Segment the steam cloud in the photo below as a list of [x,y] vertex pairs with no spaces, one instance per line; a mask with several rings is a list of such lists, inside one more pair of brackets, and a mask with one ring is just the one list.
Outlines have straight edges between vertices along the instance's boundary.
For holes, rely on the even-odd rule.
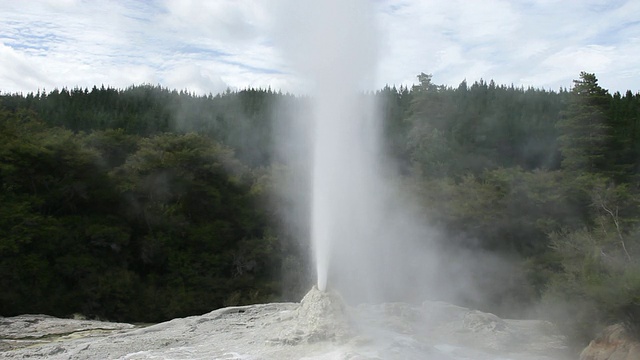
[[[485,268],[484,257],[459,250],[456,262],[437,248],[435,240],[443,236],[427,224],[420,210],[402,191],[382,148],[380,115],[373,96],[364,93],[373,87],[378,55],[378,31],[372,2],[364,0],[291,1],[283,0],[274,9],[274,30],[284,57],[305,83],[310,96],[307,108],[298,112],[296,121],[286,124],[287,131],[281,131],[286,137],[275,142],[289,147],[280,149],[281,153],[294,148],[307,148],[299,154],[286,154],[293,166],[295,180],[290,179],[285,187],[290,191],[306,192],[310,195],[299,196],[297,209],[308,208],[308,217],[292,212],[289,217],[305,224],[298,224],[298,229],[308,229],[310,233],[319,289],[334,288],[350,302],[407,301],[429,299],[450,300],[479,296],[476,289],[469,280],[472,262]],[[502,260],[501,269],[507,269],[509,264]],[[291,141],[300,141],[299,145],[291,147]],[[303,189],[292,190],[294,183]]]
[[[385,170],[380,149],[380,119],[370,96],[364,96],[363,91],[373,84],[377,55],[377,30],[370,1],[362,0],[347,1],[331,0],[322,2],[302,1],[282,1],[280,10],[288,12],[277,17],[284,26],[280,30],[284,55],[303,79],[310,90],[311,101],[302,122],[308,127],[295,137],[310,145],[308,173],[296,175],[310,180],[310,231],[317,276],[318,287],[323,290],[330,286],[348,297],[356,296],[358,300],[381,300],[384,293],[399,293],[397,287],[408,279],[407,271],[417,265],[417,259],[409,254],[415,253],[407,240],[411,238],[412,225],[402,224],[408,218],[398,213],[403,207],[392,203],[393,197],[385,180]],[[418,261],[429,264],[428,259],[423,258]]]

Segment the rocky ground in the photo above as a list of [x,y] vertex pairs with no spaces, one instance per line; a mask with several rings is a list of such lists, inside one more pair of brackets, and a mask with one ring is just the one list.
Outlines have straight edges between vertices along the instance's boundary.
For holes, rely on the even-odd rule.
[[57,342],[62,342],[78,338],[93,338],[102,337],[126,331],[136,327],[130,324],[76,319],[62,319],[45,315],[22,315],[8,318],[0,317],[0,351],[5,351],[46,344]]
[[583,350],[580,356],[580,360],[636,360],[640,359],[640,342],[632,335],[628,331],[623,324],[616,324],[608,327],[603,330],[596,339],[592,340],[588,346]]
[[438,302],[426,302],[419,306],[397,303],[348,307],[337,294],[312,289],[300,303],[276,303],[219,309],[204,315],[178,319],[146,327],[95,321],[60,319],[39,315],[30,315],[0,319],[0,358],[7,359],[252,359],[296,359],[316,360],[324,359],[361,360],[370,359],[473,360],[567,360],[564,339],[549,322],[529,320],[503,320],[494,315]]

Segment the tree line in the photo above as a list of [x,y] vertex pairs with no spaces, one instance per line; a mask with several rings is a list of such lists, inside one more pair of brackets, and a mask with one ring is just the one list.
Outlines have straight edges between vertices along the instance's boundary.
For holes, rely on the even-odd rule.
[[[62,316],[77,312],[113,320],[155,321],[204,312],[222,306],[277,300],[298,300],[310,282],[306,245],[284,227],[276,209],[288,204],[273,191],[275,180],[288,170],[285,161],[275,149],[282,118],[289,116],[280,105],[303,106],[308,99],[257,88],[204,96],[147,85],[118,89],[99,87],[0,96],[0,181],[2,186],[0,216],[0,275],[0,315],[39,312]],[[449,245],[489,250],[519,258],[527,282],[513,285],[505,296],[477,306],[499,313],[509,302],[542,303],[571,319],[563,323],[575,339],[587,339],[602,325],[622,321],[637,330],[640,316],[640,251],[638,173],[640,166],[640,93],[611,94],[599,86],[595,74],[581,73],[570,89],[557,91],[501,85],[481,80],[452,87],[433,84],[430,75],[419,74],[416,85],[384,88],[372,94],[381,106],[386,152],[395,160],[405,188],[424,205],[425,220],[447,229]],[[288,151],[304,151],[294,141]]]

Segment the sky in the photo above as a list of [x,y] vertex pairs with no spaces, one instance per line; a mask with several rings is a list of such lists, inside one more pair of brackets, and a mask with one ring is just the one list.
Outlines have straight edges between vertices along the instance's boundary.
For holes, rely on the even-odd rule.
[[[305,92],[306,84],[291,65],[280,46],[286,39],[288,31],[300,31],[292,26],[284,31],[278,26],[287,12],[286,1],[276,0],[0,0],[0,93],[48,91],[58,88],[105,86],[124,88],[133,85],[150,84],[202,94],[256,87],[296,93]],[[556,90],[570,87],[581,71],[595,73],[601,86],[613,92],[640,92],[640,0],[371,0],[376,28],[377,57],[372,74],[374,87],[378,89],[386,85],[410,85],[417,82],[416,76],[422,72],[433,75],[432,82],[455,87],[465,79],[470,83],[482,79],[502,84]],[[305,12],[296,12],[297,21],[289,23],[305,26]]]

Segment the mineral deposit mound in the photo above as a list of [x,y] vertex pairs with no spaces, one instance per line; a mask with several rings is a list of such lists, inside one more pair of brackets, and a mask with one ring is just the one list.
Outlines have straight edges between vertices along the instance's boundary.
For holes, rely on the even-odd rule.
[[347,305],[335,291],[319,291],[315,286],[299,303],[277,303],[223,308],[203,315],[171,320],[167,322],[145,327],[93,321],[82,321],[35,315],[0,319],[0,357],[7,359],[243,359],[249,360],[326,359],[361,360],[368,359],[473,360],[558,360],[566,358],[564,340],[550,323],[536,320],[505,320],[494,315],[439,302],[426,302],[420,305],[401,303],[363,304],[353,307]]

